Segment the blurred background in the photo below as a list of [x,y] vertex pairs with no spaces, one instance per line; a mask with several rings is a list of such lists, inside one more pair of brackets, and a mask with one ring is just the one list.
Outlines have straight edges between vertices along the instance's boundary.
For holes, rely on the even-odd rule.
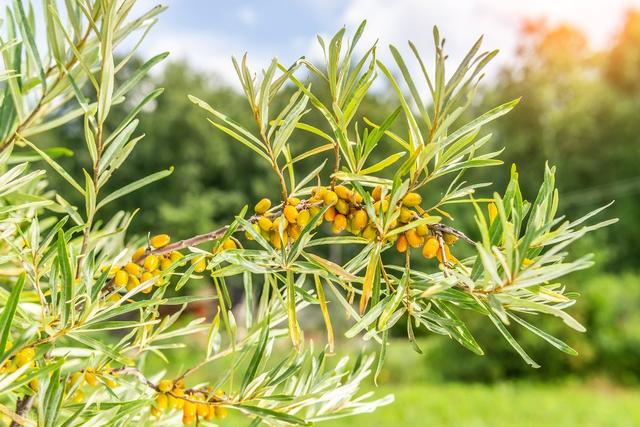
[[[165,94],[142,116],[139,131],[147,134],[128,164],[112,181],[118,186],[163,168],[175,166],[174,175],[120,201],[113,209],[142,209],[132,224],[132,235],[166,231],[176,239],[202,233],[227,223],[246,203],[252,205],[263,196],[277,198],[277,185],[266,164],[213,128],[185,95],[194,94],[251,128],[248,105],[239,93],[230,57],[248,52],[250,65],[257,70],[276,55],[285,65],[302,55],[318,60],[315,34],[330,35],[344,25],[352,31],[363,18],[368,20],[365,42],[379,41],[379,57],[387,59],[389,42],[404,49],[411,38],[427,58],[432,55],[431,28],[436,23],[447,40],[451,69],[481,33],[485,35],[485,49],[501,48],[501,53],[489,70],[468,115],[479,114],[503,102],[523,96],[517,109],[484,131],[493,133],[492,148],[504,147],[504,165],[468,175],[468,180],[494,183],[496,191],[503,192],[512,162],[518,165],[525,197],[533,198],[542,177],[545,160],[556,166],[562,213],[572,219],[615,199],[605,215],[622,219],[615,226],[599,231],[574,247],[576,256],[595,251],[597,264],[592,270],[566,278],[565,286],[581,295],[572,313],[589,329],[585,335],[571,332],[553,319],[544,319],[541,326],[580,351],[577,357],[567,356],[519,329],[513,332],[542,368],[531,370],[487,323],[465,316],[487,356],[478,357],[442,336],[422,335],[419,341],[423,354],[415,353],[403,338],[405,331],[399,330],[379,382],[382,393],[395,392],[396,403],[370,416],[331,423],[336,426],[521,425],[630,426],[640,423],[640,1],[607,0],[518,2],[503,0],[467,0],[454,2],[358,0],[220,1],[174,0],[139,52],[142,58],[168,50],[171,58],[138,88],[141,97],[154,85],[165,87]],[[83,156],[82,127],[69,126],[47,135],[40,143],[76,148],[77,154],[62,161],[78,169],[88,162]],[[397,101],[381,78],[374,94],[363,103],[362,114],[376,123],[395,109]],[[199,340],[192,340],[187,349],[167,352],[172,364],[156,363],[163,369],[188,365],[198,352]],[[308,312],[306,335],[323,346],[325,342],[317,313]],[[473,235],[471,212],[457,209],[451,212],[457,227]],[[293,136],[302,151],[318,143],[305,134]],[[215,307],[195,306],[189,316],[209,316]],[[366,343],[340,343],[338,352],[347,353]],[[188,291],[200,293],[212,292],[204,281]],[[330,254],[337,262],[349,256],[348,251]],[[339,311],[335,317],[349,323]],[[435,197],[441,189],[428,189]],[[311,113],[309,121],[321,122]],[[241,304],[241,292],[234,299]]]

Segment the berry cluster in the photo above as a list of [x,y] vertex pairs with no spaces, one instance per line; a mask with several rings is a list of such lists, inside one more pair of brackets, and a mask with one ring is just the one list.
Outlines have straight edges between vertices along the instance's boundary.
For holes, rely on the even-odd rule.
[[[32,347],[27,347],[17,352],[14,356],[4,362],[0,367],[0,374],[5,372],[10,373],[26,365],[29,367],[35,367],[35,349]],[[29,384],[32,390],[37,391],[38,389],[39,383],[37,378],[31,380]],[[5,346],[4,353],[8,352],[13,346],[12,341],[7,341]]]
[[383,195],[382,186],[375,187],[370,194],[375,215],[386,214],[391,208],[398,211],[396,218],[389,225],[389,231],[383,236],[369,216],[360,193],[343,185],[337,185],[332,188],[320,186],[313,189],[310,198],[302,201],[297,198],[289,198],[286,203],[273,209],[270,199],[263,199],[255,205],[254,229],[278,249],[297,239],[301,230],[325,205],[326,209],[316,226],[324,221],[330,222],[333,233],[339,234],[345,231],[370,241],[381,240],[385,242],[395,242],[397,251],[404,254],[409,248],[422,248],[423,256],[430,259],[435,257],[441,262],[457,262],[450,252],[449,246],[454,244],[458,238],[454,234],[444,233],[439,236],[432,232],[426,224],[420,224],[401,233],[389,233],[394,229],[402,227],[429,214],[421,208],[422,198],[418,193],[410,192],[394,206],[390,206],[391,195]]
[[[83,388],[85,384],[91,387],[98,386],[102,382],[109,387],[113,388],[117,386],[117,384],[111,376],[115,377],[117,373],[111,371],[107,365],[103,371],[98,372],[92,368],[88,368],[84,370],[73,373],[69,378],[66,384],[66,390],[69,391],[72,387],[76,387],[72,399],[76,403],[83,403],[85,400],[85,394]],[[112,375],[110,376],[104,374],[108,372]]]
[[183,424],[192,424],[198,418],[202,418],[208,421],[215,419],[224,419],[227,415],[227,409],[219,404],[225,397],[223,390],[218,390],[212,394],[211,390],[203,391],[193,391],[186,394],[183,380],[174,381],[165,379],[160,381],[157,387],[157,392],[154,403],[151,408],[151,414],[158,417],[166,411],[177,409],[183,411]]

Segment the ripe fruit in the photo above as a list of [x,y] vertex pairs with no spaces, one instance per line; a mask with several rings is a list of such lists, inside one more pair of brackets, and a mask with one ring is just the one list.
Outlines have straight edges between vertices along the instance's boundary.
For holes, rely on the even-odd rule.
[[353,230],[359,232],[363,230],[367,225],[368,221],[368,217],[367,213],[363,210],[357,210],[354,214],[353,216],[352,225]]
[[146,248],[144,247],[140,247],[133,253],[132,258],[133,261],[138,261],[143,255],[146,252]]
[[333,205],[338,202],[338,197],[336,193],[332,191],[328,190],[327,190],[323,196],[323,200],[326,205]]
[[173,388],[173,381],[165,379],[161,380],[158,384],[158,389],[163,392],[170,392]]
[[298,225],[293,224],[288,227],[288,231],[289,237],[293,240],[297,240],[300,235],[300,229]]
[[297,220],[297,224],[300,228],[304,228],[310,221],[311,218],[308,210],[303,210],[298,213]]
[[226,407],[220,406],[218,405],[213,408],[215,412],[215,417],[219,419],[223,419],[227,417],[228,413],[228,411]]
[[498,212],[497,207],[495,203],[492,202],[488,204],[487,209],[488,209],[489,221],[491,223],[494,221],[498,214]]
[[97,378],[93,371],[94,370],[90,368],[85,370],[84,377],[85,381],[91,386],[95,386],[99,383],[98,382]]
[[312,190],[312,196],[319,200],[323,198],[327,191],[326,187],[318,186]]
[[375,240],[377,236],[377,232],[373,226],[369,225],[364,230],[362,234],[362,237],[366,239],[367,241],[371,241]]
[[375,202],[381,200],[382,187],[379,185],[375,187],[371,193],[371,195]]
[[271,206],[271,202],[268,198],[263,198],[255,205],[254,209],[257,214],[263,214],[269,210]]
[[200,256],[193,259],[192,258],[191,264],[196,266],[195,267],[194,272],[199,273],[203,272],[206,268],[206,261],[204,256]]
[[[192,402],[188,401],[184,401],[183,410],[183,424],[191,424],[195,420],[196,410],[196,404]],[[193,399],[192,395],[188,395],[189,399]]]
[[168,398],[166,394],[162,393],[158,393],[156,396],[155,403],[155,407],[162,412],[167,409],[168,405]]
[[128,281],[126,287],[127,291],[130,291],[136,288],[140,283],[139,278],[131,274],[129,274]]
[[145,282],[150,280],[153,279],[154,275],[150,272],[146,271],[141,276],[141,282]]
[[32,347],[28,347],[19,351],[15,356],[14,360],[18,368],[28,364],[32,363],[35,356],[35,349]]
[[157,249],[161,248],[169,244],[170,240],[170,236],[166,234],[160,234],[152,237],[151,238],[149,242],[151,246],[152,246]]
[[407,207],[415,207],[421,204],[422,200],[422,198],[419,193],[411,192],[406,195],[403,200],[402,204]]
[[129,262],[131,263],[126,264],[124,268],[128,274],[138,277],[139,277],[142,271],[142,268],[137,264],[133,262]]
[[424,246],[423,245],[422,253],[424,257],[430,259],[436,256],[439,247],[439,243],[436,237],[432,236],[431,236],[427,238],[427,239]]
[[443,238],[444,242],[448,245],[451,245],[455,243],[458,239],[459,238],[455,235],[451,233],[445,233],[443,234]]
[[396,244],[396,248],[398,252],[403,253],[407,251],[408,247],[408,243],[407,239],[404,234],[401,234],[398,238]]
[[422,224],[415,227],[416,233],[420,236],[425,236],[428,234],[429,230],[427,225],[423,224]]
[[350,190],[346,187],[342,185],[338,185],[334,187],[334,191],[339,198],[347,200],[351,198],[352,194],[351,190]]
[[380,200],[382,201],[378,201],[373,205],[376,212],[379,213],[384,213],[388,212],[389,204],[387,200]]
[[165,258],[163,257],[160,261],[160,270],[163,271],[164,271],[170,268],[173,263],[173,261],[169,258]]
[[289,223],[296,223],[296,220],[298,216],[298,212],[297,210],[294,206],[288,205],[286,206],[285,206],[283,210],[283,214]]
[[156,255],[150,255],[145,258],[143,266],[148,271],[152,271],[158,268],[159,260]]
[[289,197],[287,201],[288,204],[294,206],[294,207],[298,205],[301,201],[298,197]]
[[326,210],[324,214],[324,219],[329,222],[333,222],[337,213],[336,210],[334,206],[332,206]]
[[340,214],[336,214],[336,215],[334,219],[332,228],[333,232],[337,234],[341,232],[346,229],[347,225],[347,219],[344,215]]
[[400,212],[398,219],[403,223],[407,223],[411,221],[413,215],[413,211],[405,207],[401,207]]
[[118,270],[115,275],[114,281],[116,286],[118,287],[122,287],[126,285],[128,281],[128,273],[124,270]]
[[227,238],[222,244],[222,249],[225,250],[237,249],[237,245],[235,241],[231,238]]
[[[448,246],[445,244],[443,248],[443,250],[438,250],[436,254],[438,261],[441,262],[449,261],[453,260],[453,257],[452,257]],[[443,255],[442,253],[444,249],[444,255],[446,259],[443,259]]]
[[170,254],[170,259],[172,262],[176,262],[177,261],[183,257],[182,253],[178,251],[172,251]]
[[261,229],[265,231],[270,231],[273,227],[273,223],[269,218],[265,217],[261,217],[258,221],[258,224]]
[[423,242],[423,238],[417,234],[416,230],[414,229],[410,229],[405,232],[405,235],[408,242],[411,247],[416,248],[422,246]]
[[341,199],[336,202],[335,207],[336,211],[340,213],[340,214],[347,215],[349,212],[349,204],[343,199]]

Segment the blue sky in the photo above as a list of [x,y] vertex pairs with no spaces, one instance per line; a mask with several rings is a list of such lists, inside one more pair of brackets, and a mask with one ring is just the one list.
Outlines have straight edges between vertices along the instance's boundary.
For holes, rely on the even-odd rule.
[[[200,70],[213,73],[228,83],[235,83],[235,75],[229,57],[247,52],[253,69],[266,66],[274,55],[286,64],[303,55],[316,59],[321,54],[316,41],[316,34],[328,36],[344,25],[352,31],[364,18],[369,22],[362,45],[380,39],[378,55],[384,58],[388,55],[387,45],[392,43],[406,53],[406,40],[412,40],[423,51],[425,59],[432,56],[431,28],[436,23],[447,40],[447,50],[452,64],[460,59],[479,35],[484,34],[486,49],[500,48],[501,52],[494,69],[501,63],[512,59],[521,23],[526,18],[545,18],[552,23],[567,22],[585,31],[594,45],[601,45],[610,41],[627,8],[640,8],[640,0],[383,0],[138,0],[137,11],[154,6],[159,2],[169,6],[141,48],[142,55],[147,56],[164,51],[170,51],[172,60],[185,60]],[[0,0],[0,7],[5,6],[11,0]],[[41,0],[34,2],[36,9],[41,8]]]
[[[255,67],[264,66],[274,55],[286,64],[301,55],[314,57],[320,55],[315,40],[315,34],[329,35],[344,25],[353,30],[361,20],[368,19],[368,28],[365,39],[368,43],[380,38],[381,55],[386,55],[386,47],[390,42],[404,48],[409,38],[429,55],[431,46],[431,27],[436,23],[448,40],[447,44],[452,61],[460,58],[480,34],[484,34],[487,48],[501,48],[501,62],[512,59],[520,24],[524,18],[545,18],[553,23],[568,22],[584,30],[596,46],[609,41],[622,20],[623,12],[630,7],[640,8],[640,0],[464,0],[448,1],[422,0],[273,0],[269,1],[245,0],[232,1],[210,0],[167,0],[169,10],[162,16],[158,25],[151,33],[143,49],[149,53],[165,50],[171,51],[173,59],[185,59],[198,68],[215,73],[227,81],[234,79],[233,70],[229,59],[232,54],[238,56],[247,51],[251,62]],[[150,0],[141,0],[141,6],[147,7],[156,3]]]

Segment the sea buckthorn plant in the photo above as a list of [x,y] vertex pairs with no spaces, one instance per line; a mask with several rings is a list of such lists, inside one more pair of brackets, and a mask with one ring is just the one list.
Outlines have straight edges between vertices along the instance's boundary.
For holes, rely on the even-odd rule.
[[[566,249],[588,232],[611,223],[586,224],[600,209],[574,221],[557,215],[559,197],[554,185],[554,169],[547,166],[539,193],[529,202],[520,191],[515,166],[505,193],[480,196],[475,192],[489,184],[464,181],[469,169],[498,165],[500,151],[487,152],[482,127],[510,111],[519,101],[510,101],[472,119],[466,113],[485,67],[497,52],[480,52],[480,39],[452,71],[445,70],[444,41],[434,29],[435,62],[432,70],[411,42],[412,66],[393,45],[390,49],[393,67],[377,58],[378,47],[359,48],[364,23],[349,37],[343,29],[329,40],[318,39],[325,56],[317,62],[302,58],[287,67],[274,59],[261,74],[252,73],[245,58],[233,61],[255,127],[245,128],[219,108],[190,94],[215,132],[227,133],[270,166],[280,196],[252,201],[222,228],[175,242],[160,229],[138,238],[126,234],[134,212],[105,216],[104,206],[172,173],[166,169],[116,189],[107,185],[139,143],[154,144],[136,133],[138,114],[163,92],[154,88],[144,97],[131,97],[131,91],[165,53],[144,61],[125,79],[117,79],[164,8],[157,6],[135,17],[135,0],[44,0],[37,14],[29,2],[14,0],[2,20],[0,88],[0,413],[10,425],[128,425],[225,424],[227,415],[244,416],[251,425],[305,425],[370,411],[394,399],[358,392],[362,383],[376,377],[383,365],[391,327],[402,325],[412,343],[417,329],[450,337],[480,356],[484,352],[460,317],[463,310],[485,318],[530,366],[538,366],[511,335],[512,328],[524,327],[561,351],[575,355],[573,348],[535,326],[536,317],[552,315],[579,332],[585,330],[567,311],[576,301],[560,282],[564,275],[591,266],[591,257],[573,259]],[[80,174],[65,169],[57,159],[69,149],[38,144],[40,134],[78,120],[84,130],[87,163]],[[150,372],[144,362],[151,354],[167,360],[179,337],[206,336],[202,360],[171,377],[162,372]],[[393,92],[399,108],[379,123],[362,115],[358,108],[378,78]],[[323,318],[327,339],[317,350],[306,337],[298,318],[314,310]],[[372,353],[333,361],[330,357],[346,339],[369,341]],[[213,319],[183,320],[184,307],[200,299],[218,308]],[[450,206],[476,220],[464,231],[453,225]],[[194,279],[206,279],[213,296],[198,296],[187,293]],[[228,286],[243,286],[242,321],[229,293]],[[345,260],[328,257],[326,248],[347,246],[353,255]],[[46,175],[59,174],[68,185],[50,189]],[[114,107],[127,112],[117,125],[106,124]],[[345,330],[334,329],[336,313],[343,312],[349,324]],[[85,202],[77,207],[68,201],[70,191]],[[324,121],[319,127],[306,119],[314,112]],[[316,162],[310,173],[301,172],[307,163]],[[301,147],[298,135],[315,144]]]

